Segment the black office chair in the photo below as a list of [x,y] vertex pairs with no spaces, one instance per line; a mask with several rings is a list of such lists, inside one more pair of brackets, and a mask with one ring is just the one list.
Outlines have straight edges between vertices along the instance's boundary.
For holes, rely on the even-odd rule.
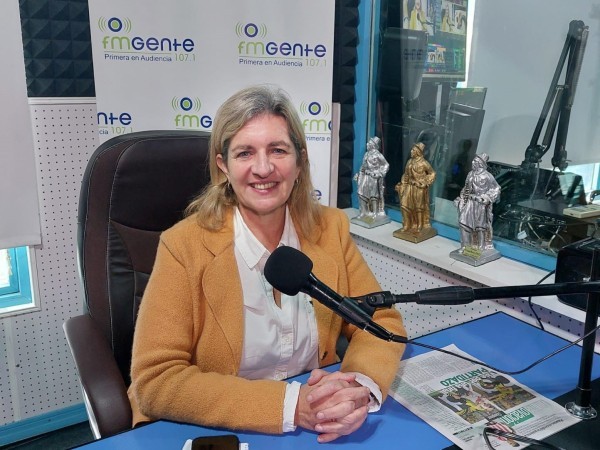
[[148,131],[128,134],[111,139],[100,146],[91,157],[83,177],[78,214],[78,261],[84,294],[84,314],[67,320],[63,327],[78,371],[91,428],[96,438],[105,437],[131,428],[132,414],[126,391],[130,381],[130,368],[133,333],[140,301],[153,266],[160,233],[181,219],[183,211],[191,199],[197,195],[209,181],[208,164],[208,149],[209,133],[188,131]]

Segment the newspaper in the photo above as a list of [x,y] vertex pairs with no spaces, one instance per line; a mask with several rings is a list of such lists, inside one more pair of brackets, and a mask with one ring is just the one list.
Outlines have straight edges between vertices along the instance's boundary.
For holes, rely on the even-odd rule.
[[[498,429],[540,440],[580,421],[561,406],[517,382],[511,377],[478,364],[438,352],[430,352],[403,361],[389,393],[393,398],[464,450],[474,450],[487,449],[482,433],[485,426],[492,426]],[[510,439],[488,435],[494,449],[526,448],[527,444],[514,442]],[[453,344],[443,349],[469,357]]]

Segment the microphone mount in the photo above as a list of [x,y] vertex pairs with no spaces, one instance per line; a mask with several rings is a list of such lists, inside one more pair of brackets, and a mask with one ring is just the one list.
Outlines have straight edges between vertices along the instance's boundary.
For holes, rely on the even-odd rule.
[[[554,153],[551,161],[553,168],[558,168],[562,173],[568,165],[565,147],[571,112],[580,73],[589,31],[589,27],[580,20],[571,20],[567,36],[543,107],[529,145],[526,150],[524,159],[521,165],[522,169],[529,170],[534,169],[549,149],[556,130],[556,137]],[[549,112],[550,116],[542,142],[538,142]],[[559,79],[565,65],[567,65],[563,84],[559,85]]]

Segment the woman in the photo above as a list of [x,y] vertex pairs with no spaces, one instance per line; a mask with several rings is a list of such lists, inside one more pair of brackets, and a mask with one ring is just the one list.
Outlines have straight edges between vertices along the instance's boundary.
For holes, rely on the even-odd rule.
[[[135,422],[162,418],[211,426],[271,433],[293,431],[297,426],[319,432],[318,442],[327,442],[357,430],[364,421],[368,410],[376,410],[383,400],[396,373],[403,346],[378,339],[344,322],[329,310],[301,293],[291,298],[274,290],[261,273],[268,255],[281,244],[301,249],[314,263],[313,274],[344,296],[355,296],[381,290],[349,235],[349,224],[344,212],[319,205],[313,198],[305,137],[300,120],[285,92],[268,86],[253,86],[234,94],[219,108],[215,117],[210,146],[211,185],[188,207],[188,217],[162,234],[154,267],[144,295],[136,325],[132,359],[132,383],[129,392]],[[373,319],[395,334],[405,334],[399,314],[394,309],[378,311]],[[336,362],[335,345],[341,332],[350,340],[340,372],[328,373],[318,368]],[[307,384],[289,383],[281,380],[312,369]]]
[[447,8],[442,9],[441,32],[451,32],[452,30],[452,24],[450,21],[450,16]]
[[425,12],[421,7],[421,0],[415,0],[414,5],[410,13],[409,22],[409,28],[414,30],[418,30],[427,31],[427,26],[428,22],[426,17]]

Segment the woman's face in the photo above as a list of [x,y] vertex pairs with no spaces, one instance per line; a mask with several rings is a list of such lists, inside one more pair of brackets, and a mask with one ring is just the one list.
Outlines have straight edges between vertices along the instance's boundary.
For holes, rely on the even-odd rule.
[[254,118],[247,122],[232,138],[226,162],[221,155],[217,155],[217,165],[227,176],[232,188],[236,195],[241,214],[247,221],[257,217],[278,214],[284,217],[285,206],[300,172],[296,151],[290,139],[286,121],[283,117],[266,114]]

